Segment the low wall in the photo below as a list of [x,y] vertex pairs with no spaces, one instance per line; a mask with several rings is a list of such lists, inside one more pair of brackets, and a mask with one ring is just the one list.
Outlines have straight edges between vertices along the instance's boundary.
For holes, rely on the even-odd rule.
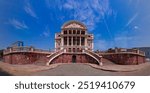
[[6,55],[4,55],[4,62],[12,64],[36,64],[38,62],[46,62],[44,63],[48,62],[48,58],[46,56],[50,54],[35,53],[29,52],[18,52],[16,53],[10,53]]
[[[36,64],[41,63],[46,64],[49,60],[50,59],[46,56],[51,54],[42,53],[26,52],[18,52],[16,53],[11,53],[4,55],[4,62],[12,64]],[[145,63],[145,56],[143,56],[136,54],[105,54],[103,55],[102,56],[102,61],[105,62],[113,62],[117,64],[126,65],[135,65],[143,63]],[[98,62],[93,58],[85,54],[76,54],[76,63],[87,63],[98,64]],[[73,54],[63,54],[59,56],[54,59],[51,63],[51,64],[56,63],[72,63],[72,58]]]
[[112,54],[108,55],[103,55],[104,58],[108,59],[117,64],[126,65],[135,65],[143,63],[145,63],[145,56],[143,56],[135,54]]

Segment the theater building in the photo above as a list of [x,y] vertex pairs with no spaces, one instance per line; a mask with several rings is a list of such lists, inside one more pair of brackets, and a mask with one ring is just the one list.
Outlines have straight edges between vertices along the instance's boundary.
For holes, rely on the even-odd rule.
[[66,49],[67,52],[74,52],[72,53],[78,52],[82,52],[82,50],[86,50],[84,49],[91,50],[92,52],[93,48],[93,34],[88,34],[87,29],[85,25],[79,22],[75,21],[70,21],[66,23],[62,26],[61,30],[62,29],[60,33],[56,33],[55,38],[55,50],[58,51],[62,49]]
[[19,46],[17,43],[18,46],[11,46],[4,50],[4,61],[11,64],[38,64],[39,62],[45,64],[45,65],[49,65],[59,63],[87,63],[101,65],[105,65],[108,63],[113,63],[125,65],[135,65],[143,63],[145,63],[145,53],[137,49],[124,49],[120,48],[110,49],[106,51],[98,51],[96,52],[93,50],[94,46],[93,42],[94,38],[94,35],[88,33],[88,29],[87,28],[83,23],[73,20],[74,21],[69,21],[63,24],[60,32],[55,34],[55,50],[53,51],[47,51],[39,49],[37,49],[33,47],[25,47],[23,43],[19,42]]
[[58,62],[67,63],[90,63],[101,64],[101,56],[93,52],[93,41],[94,37],[93,34],[88,34],[88,33],[87,29],[85,25],[77,21],[68,21],[70,22],[66,22],[61,28],[61,29],[60,33],[56,33],[55,36],[55,52],[54,54],[49,56],[50,58],[49,63],[47,64],[56,63],[60,63]]

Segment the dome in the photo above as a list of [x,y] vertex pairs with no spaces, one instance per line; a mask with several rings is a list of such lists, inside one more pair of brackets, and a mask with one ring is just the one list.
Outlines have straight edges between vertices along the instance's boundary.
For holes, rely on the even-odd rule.
[[80,29],[87,29],[85,25],[82,23],[78,21],[72,20],[73,21],[69,21],[63,24],[64,25],[60,28],[65,29],[75,28]]

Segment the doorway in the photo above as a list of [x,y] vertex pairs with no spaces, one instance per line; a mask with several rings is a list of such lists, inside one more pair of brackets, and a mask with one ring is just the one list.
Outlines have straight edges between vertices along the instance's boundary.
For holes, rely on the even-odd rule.
[[76,55],[73,55],[72,58],[72,63],[76,63]]

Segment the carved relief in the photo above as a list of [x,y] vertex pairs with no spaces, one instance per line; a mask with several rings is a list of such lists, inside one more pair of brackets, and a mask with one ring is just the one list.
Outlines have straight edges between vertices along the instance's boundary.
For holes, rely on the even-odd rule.
[[79,28],[84,29],[84,27],[76,23],[71,23],[73,24],[70,24],[64,27],[65,28]]

